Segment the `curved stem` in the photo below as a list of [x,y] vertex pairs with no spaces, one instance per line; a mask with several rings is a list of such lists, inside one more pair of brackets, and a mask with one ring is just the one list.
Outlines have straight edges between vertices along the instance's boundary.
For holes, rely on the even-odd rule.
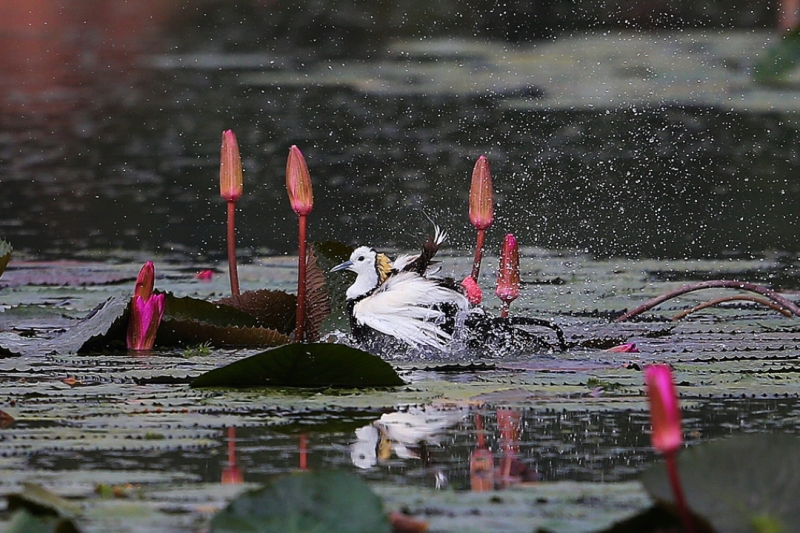
[[559,326],[551,321],[544,319],[529,317],[524,317],[518,316],[508,318],[507,320],[510,325],[524,325],[545,327],[553,330],[556,334],[561,351],[567,351],[568,347],[566,341],[563,329]]
[[299,236],[298,259],[298,284],[296,314],[295,341],[300,342],[304,341],[305,310],[306,298],[306,215],[299,215]]
[[236,296],[240,295],[236,255],[235,228],[235,201],[227,201],[227,248],[229,267],[230,282],[232,294]]
[[669,479],[670,483],[680,515],[686,533],[695,533],[694,521],[686,503],[682,487],[679,479],[675,451],[672,451],[665,454]]
[[789,318],[793,316],[791,312],[785,309],[779,305],[766,299],[755,296],[747,295],[733,295],[735,296],[722,297],[713,299],[681,312],[671,317],[671,320],[676,321],[682,319],[690,314],[712,306],[731,301],[751,301],[770,308],[780,313]]
[[477,239],[471,276],[476,283],[477,283],[482,259],[485,237],[485,230],[481,229],[477,229]]
[[759,293],[787,309],[796,316],[800,316],[800,309],[797,305],[773,291],[762,286],[747,282],[743,282],[731,280],[710,280],[708,281],[695,283],[686,285],[655,298],[648,301],[629,312],[617,318],[615,322],[622,322],[642,313],[672,298],[692,291],[710,288],[730,288]]

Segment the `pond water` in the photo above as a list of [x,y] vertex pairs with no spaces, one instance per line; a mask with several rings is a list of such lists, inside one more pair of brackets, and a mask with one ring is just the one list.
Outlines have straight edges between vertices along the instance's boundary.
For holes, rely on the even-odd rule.
[[[172,522],[161,531],[200,530],[206,500],[221,508],[219,480],[259,483],[299,468],[351,470],[373,482],[464,491],[483,482],[498,488],[521,482],[627,482],[658,459],[650,448],[641,367],[657,361],[676,367],[688,445],[743,432],[800,432],[797,320],[748,303],[733,304],[671,323],[668,317],[715,296],[684,295],[636,324],[612,325],[607,317],[689,281],[725,278],[766,284],[793,297],[800,288],[798,221],[800,153],[797,86],[765,87],[752,81],[753,64],[777,38],[770,30],[596,31],[514,44],[481,39],[380,35],[363,54],[314,53],[264,45],[255,22],[223,16],[213,24],[176,3],[152,1],[135,13],[110,0],[97,23],[81,8],[70,14],[10,12],[0,25],[0,237],[14,244],[15,256],[0,282],[0,344],[57,335],[110,296],[129,296],[141,260],[155,258],[160,290],[212,300],[228,294],[224,263],[224,206],[217,193],[220,133],[231,127],[238,135],[245,169],[245,195],[237,206],[242,288],[293,290],[296,218],[289,208],[283,181],[288,146],[298,144],[310,165],[315,197],[309,240],[335,240],[403,251],[416,249],[434,220],[449,232],[444,273],[461,278],[468,272],[474,233],[466,217],[471,168],[480,154],[490,157],[496,194],[496,214],[481,283],[490,288],[502,235],[513,231],[522,245],[523,293],[512,312],[554,319],[575,343],[598,338],[635,342],[640,351],[621,355],[582,345],[566,354],[483,355],[480,367],[442,370],[442,362],[472,363],[463,354],[437,360],[390,356],[408,385],[394,390],[196,391],[186,385],[198,374],[253,353],[249,350],[213,350],[207,355],[166,352],[148,358],[116,353],[85,355],[27,352],[0,360],[0,409],[16,419],[0,430],[0,494],[9,494],[31,480],[89,500],[98,484],[143,486],[141,498],[173,521],[179,513],[161,507],[162,490],[200,490],[185,497],[193,524]],[[54,30],[23,32],[16,29],[58,20]],[[192,276],[209,266],[215,279],[203,284]],[[327,326],[339,336],[345,320],[339,314]],[[476,458],[488,456],[492,469],[476,472]],[[109,523],[88,521],[99,532]]]

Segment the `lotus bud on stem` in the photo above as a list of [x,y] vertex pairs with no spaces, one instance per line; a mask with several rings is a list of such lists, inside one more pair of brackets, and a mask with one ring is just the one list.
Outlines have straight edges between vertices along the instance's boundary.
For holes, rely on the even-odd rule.
[[654,448],[665,456],[667,469],[670,483],[685,531],[689,533],[695,533],[694,521],[686,503],[678,473],[676,455],[683,442],[678,399],[670,368],[666,365],[648,365],[645,370],[645,377],[650,408],[652,428],[651,439]]
[[149,260],[142,268],[138,275],[131,303],[126,339],[128,349],[138,351],[152,350],[154,344],[157,331],[164,313],[165,303],[165,294],[153,294],[154,282],[154,264]]
[[501,317],[507,317],[510,304],[519,297],[520,291],[520,282],[519,255],[517,243],[513,234],[507,234],[503,243],[498,271],[496,294],[503,303],[501,309]]
[[231,290],[233,295],[240,295],[236,256],[235,227],[235,205],[242,195],[243,191],[243,183],[242,166],[238,144],[234,133],[230,130],[225,130],[222,135],[222,141],[220,163],[220,196],[227,201],[227,249],[229,266]]
[[475,164],[472,175],[469,199],[469,217],[472,224],[477,230],[477,239],[471,276],[477,284],[483,252],[485,236],[485,232],[491,225],[493,221],[493,194],[491,174],[488,159],[484,156],[480,156]]
[[303,156],[297,146],[292,145],[289,152],[286,169],[286,185],[292,209],[296,212],[299,217],[298,275],[297,308],[296,314],[295,341],[302,342],[304,338],[306,291],[306,218],[313,208],[313,194],[309,171]]

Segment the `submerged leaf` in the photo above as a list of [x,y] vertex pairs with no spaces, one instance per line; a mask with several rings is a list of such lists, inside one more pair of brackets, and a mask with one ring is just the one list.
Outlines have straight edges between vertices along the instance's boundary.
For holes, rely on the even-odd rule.
[[294,329],[295,323],[296,296],[285,292],[262,289],[254,291],[247,291],[239,295],[235,295],[221,299],[217,303],[234,308],[255,318],[258,326],[275,330],[281,333],[288,334]]
[[391,366],[378,357],[363,351],[345,345],[329,343],[303,344],[304,343],[286,345],[260,353],[203,374],[192,382],[191,387],[261,387],[265,386],[290,387],[380,387],[398,386],[404,383]]
[[380,499],[361,478],[351,473],[339,471],[323,471],[319,472],[301,472],[280,477],[261,488],[246,492],[235,499],[212,519],[209,530],[213,533],[242,533],[246,532],[273,533],[296,533],[313,531],[319,533],[389,533],[391,528]]
[[[687,502],[693,512],[708,520],[715,530],[736,533],[752,532],[756,523],[777,526],[772,531],[795,531],[800,521],[800,508],[797,504],[797,496],[800,492],[800,438],[783,434],[749,434],[702,444],[681,452],[678,458],[679,471]],[[663,503],[673,500],[665,464],[657,464],[643,474],[642,483],[652,496]]]

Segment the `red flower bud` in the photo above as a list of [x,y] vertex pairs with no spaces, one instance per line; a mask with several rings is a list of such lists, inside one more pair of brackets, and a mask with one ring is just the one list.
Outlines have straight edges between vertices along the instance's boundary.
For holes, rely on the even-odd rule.
[[651,439],[654,448],[660,452],[666,454],[674,452],[681,446],[683,441],[677,393],[673,382],[670,368],[665,365],[650,365],[645,368],[645,377],[650,408],[652,427]]
[[310,175],[305,161],[302,154],[298,148],[293,145],[290,149],[286,167],[286,185],[291,205],[293,209],[298,215],[303,216],[308,215],[311,211],[313,207],[313,195]]
[[154,286],[154,265],[152,261],[147,261],[140,270],[135,286],[134,293],[134,297],[141,297],[148,300],[152,294]]
[[520,296],[520,292],[519,253],[515,237],[511,234],[507,234],[504,241],[502,248],[496,288],[496,295],[506,304],[508,304]]
[[491,174],[488,159],[484,156],[480,156],[475,164],[472,177],[469,200],[469,217],[472,224],[479,230],[484,230],[490,227],[493,221],[493,194]]
[[222,142],[220,162],[220,193],[223,199],[227,201],[236,201],[242,196],[243,190],[243,183],[242,166],[239,149],[235,135],[231,130],[225,130],[222,135]]

